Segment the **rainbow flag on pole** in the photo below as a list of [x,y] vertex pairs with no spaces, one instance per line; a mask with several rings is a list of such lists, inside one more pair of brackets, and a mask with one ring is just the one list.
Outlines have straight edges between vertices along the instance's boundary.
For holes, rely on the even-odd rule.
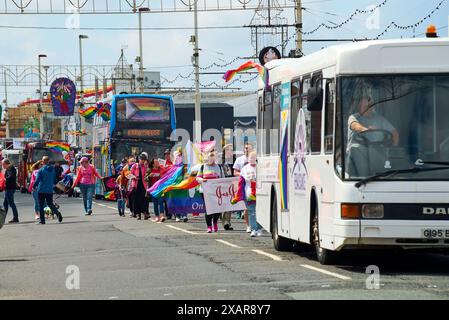
[[94,117],[98,110],[97,109],[95,106],[92,106],[82,110],[80,109],[79,111],[80,115],[87,119],[90,119]]
[[44,145],[52,151],[58,153],[62,153],[63,151],[70,152],[70,144],[61,142],[48,142]]

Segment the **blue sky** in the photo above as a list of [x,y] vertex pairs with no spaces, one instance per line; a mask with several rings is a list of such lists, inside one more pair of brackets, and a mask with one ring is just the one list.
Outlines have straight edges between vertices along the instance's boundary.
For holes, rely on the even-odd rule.
[[[7,65],[37,64],[37,54],[42,53],[49,55],[44,64],[66,64],[75,65],[79,64],[78,49],[78,34],[82,33],[88,35],[89,39],[84,41],[84,64],[116,64],[122,46],[126,46],[125,54],[131,64],[138,53],[138,31],[26,30],[0,28],[0,63]],[[144,31],[144,62],[147,69],[153,71],[161,71],[163,78],[172,79],[179,73],[186,75],[192,71],[191,62],[192,46],[188,43],[193,30]],[[357,15],[351,22],[336,30],[321,29],[317,32],[303,38],[371,38],[377,36],[392,20],[401,25],[414,24],[431,12],[441,0],[390,0],[379,11],[379,29],[368,29],[367,19],[373,18],[366,14]],[[251,34],[248,28],[200,31],[201,65],[206,66],[214,62],[222,64],[238,56],[249,56],[253,54],[251,43]],[[303,6],[307,9],[304,13],[304,31],[312,30],[321,23],[331,24],[343,21],[357,8],[365,9],[370,5],[378,5],[383,0],[304,0]],[[60,15],[0,15],[0,26],[41,26],[64,27],[68,17]],[[238,11],[236,12],[211,12],[199,14],[199,25],[204,27],[209,26],[239,26],[248,25],[254,13]],[[137,27],[137,15],[82,15],[80,22],[80,27]],[[193,15],[181,13],[160,14],[150,13],[144,15],[143,27],[193,27]],[[447,0],[434,15],[415,30],[415,34],[421,37],[429,23],[433,23],[438,27],[443,27],[439,32],[440,36],[448,37],[449,0]],[[28,97],[36,97],[36,88],[22,87],[9,87],[9,103],[17,103]],[[383,38],[413,37],[413,30],[399,30],[392,28]],[[309,54],[333,43],[304,43],[304,54]],[[201,83],[222,82],[220,75],[202,76]],[[246,90],[256,90],[257,81],[237,85]],[[294,22],[293,10],[286,10],[282,14],[290,24]],[[193,86],[192,80],[179,80],[173,86]],[[225,72],[227,68],[214,68],[208,71]],[[287,51],[294,48],[294,39],[289,42]],[[236,67],[245,61],[238,61],[230,67]],[[0,100],[3,100],[3,90],[0,90]],[[266,38],[267,44],[271,44],[270,39]],[[294,29],[289,29],[290,36]]]

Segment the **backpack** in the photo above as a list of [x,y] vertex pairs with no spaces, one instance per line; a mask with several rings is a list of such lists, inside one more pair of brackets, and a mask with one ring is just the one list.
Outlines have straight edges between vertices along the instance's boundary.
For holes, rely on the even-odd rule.
[[[218,165],[220,169],[220,178],[225,178],[226,176],[224,172],[223,166],[219,164]],[[203,163],[199,172],[204,173],[204,165]]]
[[6,180],[3,172],[4,171],[0,172],[0,192],[1,192],[5,191],[6,187]]

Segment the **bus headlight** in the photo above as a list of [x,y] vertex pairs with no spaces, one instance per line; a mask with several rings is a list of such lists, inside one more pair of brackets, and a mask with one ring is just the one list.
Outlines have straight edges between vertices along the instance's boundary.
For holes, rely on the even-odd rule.
[[362,205],[362,217],[368,219],[380,219],[384,218],[384,206],[380,204],[365,204],[367,205]]

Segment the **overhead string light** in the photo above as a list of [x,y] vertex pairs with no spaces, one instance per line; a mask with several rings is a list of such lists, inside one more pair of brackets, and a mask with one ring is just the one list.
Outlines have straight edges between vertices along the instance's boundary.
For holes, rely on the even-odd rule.
[[[331,26],[324,23],[322,23],[315,28],[310,31],[304,32],[301,33],[304,35],[310,35],[315,33],[321,29],[321,28],[325,28],[331,30],[333,30],[341,28],[345,25],[352,21],[354,17],[360,14],[369,14],[373,13],[380,8],[386,5],[389,0],[384,0],[383,2],[367,10],[357,9],[345,20],[343,22]],[[305,8],[304,9],[304,10],[310,13],[309,9]]]
[[394,27],[400,30],[407,30],[415,28],[419,26],[432,17],[436,11],[438,11],[447,0],[441,0],[437,6],[427,15],[419,21],[413,24],[402,26],[393,21],[384,29],[384,31],[377,35],[374,39],[378,40],[379,39],[384,35],[393,27]]

